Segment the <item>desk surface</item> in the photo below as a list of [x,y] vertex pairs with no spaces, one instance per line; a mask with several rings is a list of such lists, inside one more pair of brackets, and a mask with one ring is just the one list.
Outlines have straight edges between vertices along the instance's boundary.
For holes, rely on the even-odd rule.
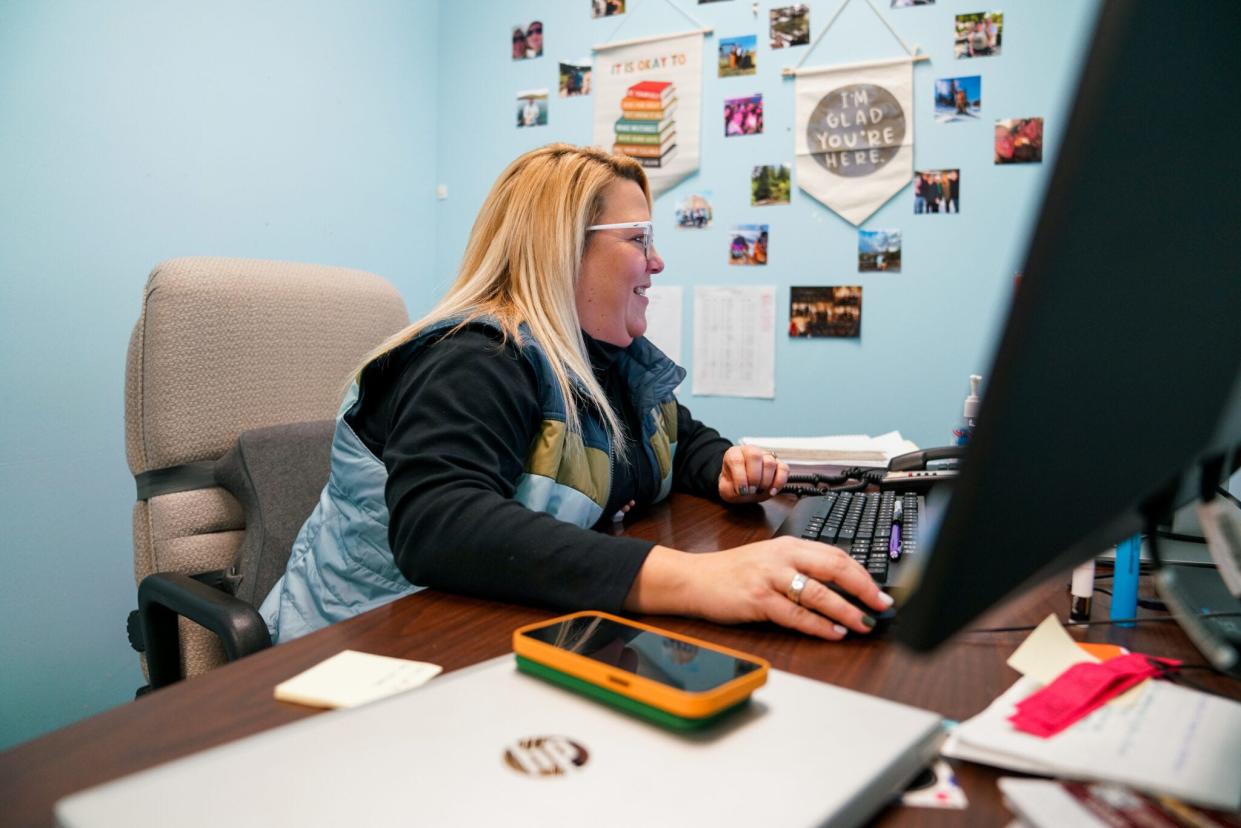
[[[157,692],[0,754],[0,797],[5,825],[52,825],[51,804],[67,794],[215,745],[316,714],[314,710],[273,700],[274,685],[344,648],[438,663],[448,672],[510,651],[511,632],[516,626],[555,616],[554,612],[425,590],[361,616]],[[836,643],[818,641],[767,624],[729,627],[673,617],[644,617],[648,622],[765,656],[774,667],[931,710],[958,721],[977,713],[1018,677],[1004,662],[1026,633],[961,634],[930,657],[915,656],[889,641],[859,637]],[[726,548],[769,537],[793,503],[788,496],[757,506],[729,510],[693,497],[675,495],[666,503],[627,523],[623,532],[694,552]],[[995,785],[999,771],[958,761],[955,769],[971,803],[966,812],[888,808],[876,820],[881,825],[1003,825],[1009,820]],[[1104,626],[1073,634],[1082,640],[1112,642],[1137,650],[1201,663],[1202,659],[1174,623],[1154,623],[1126,630]],[[1066,585],[1058,579],[1031,590],[980,620],[979,626],[1033,624],[1053,612],[1063,617],[1067,611]],[[1193,676],[1199,684],[1235,696],[1236,686],[1204,671]],[[1106,596],[1095,600],[1095,618],[1106,618]]]

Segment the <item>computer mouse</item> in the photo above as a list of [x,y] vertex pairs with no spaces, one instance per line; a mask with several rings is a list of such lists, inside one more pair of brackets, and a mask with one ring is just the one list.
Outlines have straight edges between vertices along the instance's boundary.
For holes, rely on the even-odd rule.
[[871,633],[881,632],[890,626],[896,617],[896,609],[895,605],[883,611],[879,612],[868,606],[858,598],[834,583],[827,583],[827,588],[834,592],[842,598],[876,621],[877,622]]

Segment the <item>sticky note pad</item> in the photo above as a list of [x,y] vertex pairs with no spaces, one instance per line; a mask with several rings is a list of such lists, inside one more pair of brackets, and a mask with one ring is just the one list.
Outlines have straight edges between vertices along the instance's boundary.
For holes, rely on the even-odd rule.
[[276,686],[274,694],[277,700],[324,708],[353,707],[420,686],[443,671],[441,666],[428,663],[364,653],[351,650],[344,650]]

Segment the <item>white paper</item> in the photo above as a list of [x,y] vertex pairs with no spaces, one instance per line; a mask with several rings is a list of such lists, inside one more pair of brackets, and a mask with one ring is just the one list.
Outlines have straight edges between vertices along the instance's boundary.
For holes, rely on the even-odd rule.
[[997,782],[1008,808],[1021,816],[1025,824],[1038,827],[1053,826],[1057,828],[1108,828],[1108,823],[1094,815],[1086,806],[1079,802],[1057,782],[1003,777]]
[[439,665],[348,650],[344,650],[276,686],[274,695],[276,699],[317,707],[335,708],[356,706],[420,686],[443,671]]
[[693,394],[745,397],[774,398],[775,298],[775,286],[694,287]]
[[1040,686],[1036,680],[1023,677],[981,713],[960,725],[944,748],[945,755],[1014,769],[1076,779],[1114,781],[1157,794],[1167,794],[1199,805],[1230,810],[1241,807],[1241,774],[1237,774],[1236,759],[1241,753],[1241,703],[1178,686],[1166,681],[1148,680],[1138,703],[1127,705],[1107,704],[1055,736],[1046,739],[1018,731],[1008,721],[1018,702]]
[[646,313],[647,326],[645,337],[650,341],[675,363],[682,365],[683,309],[683,288],[679,286],[652,286],[646,291],[649,302]]
[[848,461],[850,465],[885,467],[892,458],[919,449],[916,444],[904,438],[899,431],[892,431],[879,436],[857,435],[806,436],[798,437],[743,437],[740,442],[745,445],[753,445],[772,450],[791,465],[818,465],[840,461]]

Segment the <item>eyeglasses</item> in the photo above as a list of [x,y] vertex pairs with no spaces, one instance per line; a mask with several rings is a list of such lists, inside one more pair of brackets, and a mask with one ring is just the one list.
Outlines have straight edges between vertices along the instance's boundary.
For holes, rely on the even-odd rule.
[[650,259],[651,251],[653,244],[653,223],[649,221],[641,221],[639,222],[630,222],[594,225],[585,228],[587,232],[599,230],[618,229],[641,230],[643,234],[638,238],[633,239],[633,241],[641,241],[645,258]]
[[542,34],[543,30],[542,27],[535,27],[531,26],[527,31],[527,35],[532,34]]

